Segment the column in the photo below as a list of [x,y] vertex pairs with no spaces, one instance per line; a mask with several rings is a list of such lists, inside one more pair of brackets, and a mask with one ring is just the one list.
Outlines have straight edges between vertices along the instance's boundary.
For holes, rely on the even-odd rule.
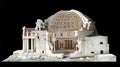
[[25,51],[25,40],[23,38],[23,47],[22,48],[24,53]]
[[72,49],[72,40],[70,40],[70,46],[71,44],[70,49]]
[[33,39],[31,39],[31,50],[33,53]]
[[53,51],[55,51],[55,44],[54,42]]
[[26,47],[28,53],[29,51],[29,41],[30,40],[26,39],[26,45],[27,49]]
[[[77,46],[79,50],[77,51],[79,51],[82,56],[85,52],[84,49],[85,51],[85,41],[83,40],[77,40],[78,44],[78,46]],[[82,46],[82,44],[83,44],[83,45]]]
[[36,43],[35,47],[36,53],[40,53],[40,46],[39,48],[40,44],[40,43],[38,39],[36,37]]
[[23,52],[26,52],[26,42],[24,38],[23,41]]
[[57,47],[57,42],[56,40],[53,47],[54,51],[57,50],[58,45]]
[[36,39],[32,40],[34,41],[33,47],[35,48],[33,48],[35,52],[36,50]]

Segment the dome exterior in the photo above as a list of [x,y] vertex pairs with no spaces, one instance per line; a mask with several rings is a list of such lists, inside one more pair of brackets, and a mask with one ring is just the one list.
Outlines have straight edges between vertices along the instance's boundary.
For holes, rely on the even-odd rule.
[[86,24],[87,26],[90,21],[89,22],[89,18],[88,18],[80,12],[76,10],[62,10],[58,12],[53,15],[47,19],[47,22],[49,22],[48,25],[48,31],[53,31],[62,30],[62,31],[66,30],[64,31],[69,30],[78,30],[82,28],[82,27],[85,28],[86,28]]

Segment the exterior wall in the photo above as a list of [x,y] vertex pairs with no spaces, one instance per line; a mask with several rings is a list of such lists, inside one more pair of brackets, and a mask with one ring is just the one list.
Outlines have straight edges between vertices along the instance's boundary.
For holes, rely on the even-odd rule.
[[80,54],[80,56],[84,56],[85,54],[85,46],[86,48],[85,44],[86,42],[85,37],[89,36],[94,35],[94,32],[89,30],[85,30],[81,31],[77,31],[77,36],[78,38],[77,43],[78,41],[78,46],[79,50],[78,50]]
[[44,54],[46,54],[46,50],[49,48],[46,48],[46,45],[48,45],[48,32],[46,31],[39,31],[39,35],[38,39],[37,37],[38,41],[37,47],[38,51],[37,53]]
[[96,36],[92,37],[85,37],[85,44],[82,45],[85,45],[85,51],[84,49],[85,53],[84,51],[85,54],[83,55],[90,56],[98,54],[108,54],[109,52],[109,47],[108,40],[107,36]]

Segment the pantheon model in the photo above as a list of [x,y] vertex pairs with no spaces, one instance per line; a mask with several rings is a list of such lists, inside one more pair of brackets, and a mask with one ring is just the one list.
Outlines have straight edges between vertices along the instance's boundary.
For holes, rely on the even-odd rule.
[[22,40],[23,44],[22,45],[22,50],[18,50],[13,52],[13,55],[10,56],[6,59],[2,61],[40,61],[66,61],[64,62],[73,61],[103,61],[101,62],[107,61],[116,62],[116,57],[114,54],[110,54],[109,51],[108,36],[103,36],[99,35],[95,26],[95,22],[87,16],[80,12],[76,10],[72,9],[73,10],[63,10],[59,11],[53,15],[43,21],[44,20],[38,19],[37,19],[35,28],[31,28],[24,26],[23,25],[22,31],[23,29],[22,36]]

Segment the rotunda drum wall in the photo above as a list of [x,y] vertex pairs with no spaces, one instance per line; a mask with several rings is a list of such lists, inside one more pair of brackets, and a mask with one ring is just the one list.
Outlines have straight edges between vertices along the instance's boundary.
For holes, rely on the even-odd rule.
[[52,19],[50,23],[52,23],[48,25],[48,30],[51,31],[64,30],[77,30],[81,28],[82,26],[82,21],[80,17],[80,16],[73,12],[59,12],[55,14],[53,19]]

